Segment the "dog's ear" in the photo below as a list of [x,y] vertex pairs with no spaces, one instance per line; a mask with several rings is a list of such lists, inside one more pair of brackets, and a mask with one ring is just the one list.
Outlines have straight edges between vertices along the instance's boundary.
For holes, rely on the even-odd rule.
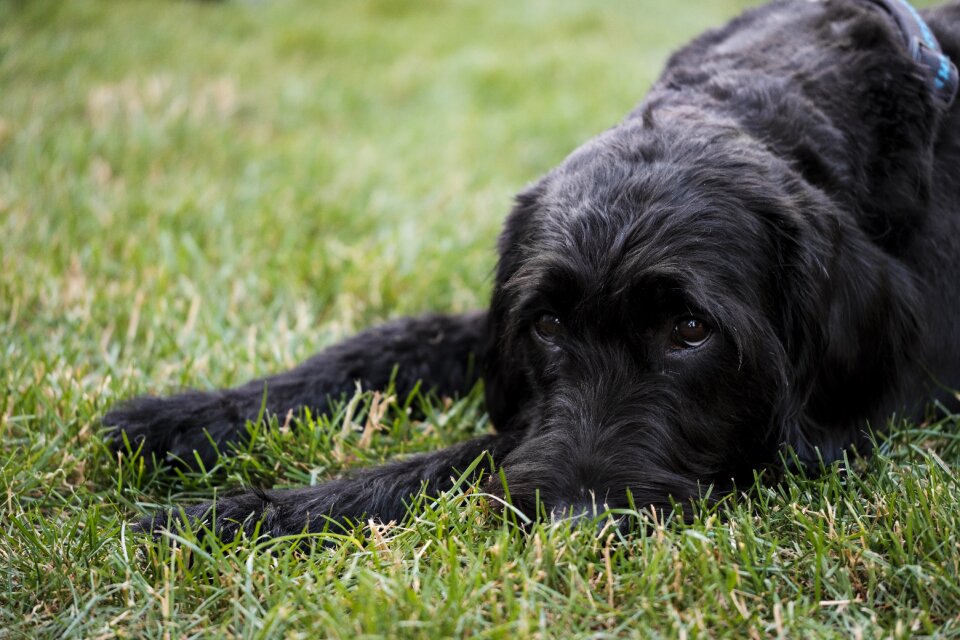
[[530,242],[534,234],[540,197],[543,191],[542,182],[518,194],[498,240],[498,251],[499,257],[488,318],[487,337],[484,359],[484,377],[486,404],[493,423],[500,431],[524,427],[516,422],[522,419],[518,414],[530,394],[530,388],[515,344],[517,327],[511,322],[511,316],[514,311],[514,303],[503,287],[528,257]]
[[909,366],[919,330],[917,285],[905,267],[896,259],[875,245],[862,230],[851,225],[843,216],[830,216],[807,221],[799,235],[792,240],[792,259],[784,263],[781,338],[788,364],[779,424],[781,443],[791,446],[802,464],[815,468],[822,462],[828,463],[840,458],[845,448],[866,446],[868,428],[881,428],[889,413],[901,409],[898,384]]
[[[848,98],[836,106],[833,118],[852,143],[846,154],[852,160],[847,205],[857,212],[859,225],[876,244],[894,255],[903,255],[926,220],[933,188],[934,150],[948,111],[931,87],[927,75],[911,56],[903,55],[898,45],[902,35],[896,30],[892,35],[895,47],[880,45],[891,37],[889,21],[878,12],[872,18],[850,22],[844,35],[831,34],[831,39],[849,37],[851,61],[857,72],[849,77],[845,91]],[[830,100],[821,94],[813,98],[818,102]]]

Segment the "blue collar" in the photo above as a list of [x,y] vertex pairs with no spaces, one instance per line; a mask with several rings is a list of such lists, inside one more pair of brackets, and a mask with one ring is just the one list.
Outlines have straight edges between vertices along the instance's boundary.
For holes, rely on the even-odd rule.
[[939,43],[928,25],[916,9],[905,0],[875,0],[873,1],[891,15],[900,28],[906,45],[913,60],[925,69],[929,87],[944,109],[949,107],[957,95],[958,87],[958,69],[949,57],[943,53]]

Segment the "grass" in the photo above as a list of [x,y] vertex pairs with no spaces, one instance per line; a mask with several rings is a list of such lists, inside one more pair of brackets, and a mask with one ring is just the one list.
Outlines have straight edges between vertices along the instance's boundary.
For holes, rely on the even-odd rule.
[[[646,518],[647,536],[537,525],[527,534],[491,508],[476,486],[465,485],[435,501],[422,501],[404,523],[359,528],[309,553],[290,543],[265,549],[247,540],[219,542],[190,531],[154,542],[132,534],[127,523],[155,506],[210,497],[218,487],[313,483],[354,467],[464,439],[489,428],[477,393],[456,402],[417,397],[428,419],[411,421],[396,398],[366,436],[343,426],[344,413],[308,418],[296,429],[258,429],[249,446],[205,474],[157,477],[129,458],[116,460],[98,438],[98,416],[117,401],[135,394],[224,386],[287,367],[358,329],[406,312],[480,308],[488,295],[496,232],[514,193],[587,138],[618,120],[642,96],[672,48],[750,3],[710,0],[602,5],[580,0],[422,2],[112,2],[0,2],[0,622],[0,637],[173,637],[203,635],[254,637],[456,636],[889,637],[960,635],[959,432],[956,418],[923,425],[898,425],[873,458],[831,468],[820,478],[789,477],[777,488],[755,487],[718,508],[703,508],[692,525]],[[373,397],[360,396],[354,422],[364,424]]]

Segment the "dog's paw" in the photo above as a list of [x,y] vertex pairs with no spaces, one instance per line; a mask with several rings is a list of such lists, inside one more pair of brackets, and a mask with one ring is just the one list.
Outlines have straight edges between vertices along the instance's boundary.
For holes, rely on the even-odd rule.
[[261,540],[298,537],[302,534],[319,534],[323,545],[353,531],[357,522],[366,522],[365,511],[350,500],[348,486],[356,486],[353,482],[340,480],[310,487],[280,490],[267,490],[255,489],[244,493],[221,497],[214,501],[186,507],[175,507],[145,518],[133,526],[135,531],[159,537],[166,532],[176,533],[187,528],[197,534],[208,531],[221,541],[231,541],[239,535],[246,539]]
[[249,538],[273,537],[283,535],[284,531],[274,531],[277,521],[276,505],[265,491],[255,490],[250,492],[221,498],[215,501],[184,507],[177,507],[143,518],[133,526],[134,531],[141,533],[150,533],[156,538],[166,532],[177,532],[184,528],[198,533],[206,529],[212,532],[219,540],[228,541],[234,539],[238,533]]
[[144,397],[131,400],[110,411],[101,420],[107,430],[108,443],[115,452],[139,451],[145,460],[161,465],[177,464],[191,468],[198,467],[198,462],[207,469],[216,462],[220,450],[228,443],[238,438],[250,417],[223,392],[210,393],[191,392],[166,398]]

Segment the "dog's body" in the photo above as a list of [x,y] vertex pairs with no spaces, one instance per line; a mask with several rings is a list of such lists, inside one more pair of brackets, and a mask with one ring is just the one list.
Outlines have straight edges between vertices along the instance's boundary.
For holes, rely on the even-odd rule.
[[[786,449],[805,465],[836,460],[850,446],[864,449],[868,427],[883,428],[892,413],[917,416],[932,399],[956,411],[960,374],[960,328],[951,313],[960,311],[960,101],[947,107],[930,88],[926,72],[907,53],[896,20],[868,0],[782,0],[748,12],[721,29],[706,33],[672,57],[662,78],[624,122],[579,148],[563,164],[520,195],[499,239],[499,260],[491,306],[485,313],[403,319],[365,332],[284,374],[225,391],[136,400],[107,415],[105,422],[152,454],[213,460],[207,434],[220,445],[236,438],[259,413],[266,384],[266,408],[279,416],[306,406],[318,412],[360,380],[366,388],[383,387],[397,366],[396,389],[405,394],[419,381],[443,394],[466,392],[474,382],[472,363],[480,363],[489,413],[499,433],[310,488],[252,493],[219,500],[214,523],[223,536],[263,517],[263,531],[274,535],[324,527],[326,517],[400,519],[411,494],[448,488],[452,476],[487,450],[503,470],[513,502],[529,512],[538,498],[547,510],[582,510],[588,505],[651,505],[663,507],[751,480],[755,470],[778,465]],[[960,60],[960,3],[954,2],[923,13],[947,56]],[[202,518],[211,505],[198,505],[187,513]]]

